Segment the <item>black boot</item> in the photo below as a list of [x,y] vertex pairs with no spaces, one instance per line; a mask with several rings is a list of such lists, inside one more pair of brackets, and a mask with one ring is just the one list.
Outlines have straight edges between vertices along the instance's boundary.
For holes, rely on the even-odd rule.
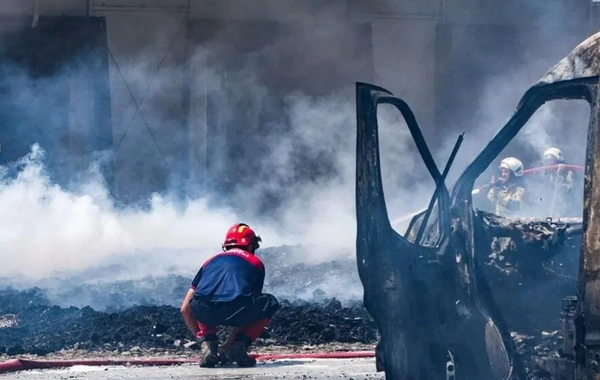
[[239,334],[235,337],[235,341],[227,348],[225,354],[231,362],[235,362],[239,367],[252,367],[256,365],[256,359],[249,356],[248,352],[251,342],[247,336],[243,334]]
[[207,368],[213,368],[217,365],[219,361],[218,350],[218,337],[215,335],[207,335],[202,338],[201,347],[201,358],[200,367]]

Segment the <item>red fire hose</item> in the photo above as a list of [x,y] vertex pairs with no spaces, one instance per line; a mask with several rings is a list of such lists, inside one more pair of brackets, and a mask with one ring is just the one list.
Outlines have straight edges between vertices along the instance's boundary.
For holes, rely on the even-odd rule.
[[[524,175],[547,171],[554,171],[558,169],[560,165],[550,165],[548,166],[544,166],[527,169],[523,170]],[[582,172],[584,171],[584,167],[583,166],[575,165],[564,165],[565,170],[570,170],[578,172]]]
[[[38,360],[16,359],[0,362],[0,374],[11,372],[38,369],[64,368],[81,365],[84,366],[120,366],[125,365],[148,366],[167,366],[184,364],[189,363],[198,363],[200,358],[180,359],[153,359],[93,359],[71,360]],[[357,351],[353,352],[310,353],[302,354],[250,354],[259,361],[277,360],[284,359],[340,359],[363,358],[371,358],[375,357],[375,353],[370,351]]]
[[[551,171],[555,171],[559,169],[559,165],[550,165],[548,166],[544,166],[527,169],[523,170],[523,175],[528,175],[537,173]],[[576,172],[584,172],[585,167],[577,165],[564,165],[565,170],[570,170]],[[473,194],[477,193],[483,189],[489,188],[490,184],[489,183],[477,187],[473,190]],[[492,176],[492,183],[494,179]]]

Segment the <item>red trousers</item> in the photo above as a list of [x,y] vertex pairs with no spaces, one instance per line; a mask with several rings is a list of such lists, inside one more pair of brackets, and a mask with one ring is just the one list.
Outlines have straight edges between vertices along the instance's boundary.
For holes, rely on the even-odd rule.
[[[261,319],[243,328],[239,333],[246,335],[253,342],[258,339],[270,322],[270,319]],[[212,326],[208,325],[198,322],[200,330],[197,335],[197,338],[201,338],[207,335],[217,335],[217,326]]]

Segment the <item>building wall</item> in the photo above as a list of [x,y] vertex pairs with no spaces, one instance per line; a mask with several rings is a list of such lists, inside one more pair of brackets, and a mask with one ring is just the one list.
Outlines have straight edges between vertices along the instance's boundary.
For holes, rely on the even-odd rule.
[[433,132],[434,87],[436,27],[441,18],[442,0],[405,1],[400,2],[357,0],[349,0],[349,15],[354,19],[371,22],[373,30],[375,78],[375,83],[388,89],[395,95],[404,99],[411,106],[419,123],[425,131],[425,138]]
[[[205,176],[204,169],[207,164],[207,94],[210,89],[218,90],[221,83],[205,71],[201,56],[189,65],[184,64],[190,38],[185,19],[221,19],[293,22],[304,16],[300,9],[316,9],[324,2],[313,0],[222,0],[218,2],[206,0],[5,0],[0,5],[0,16],[21,16],[35,24],[35,14],[61,15],[93,15],[106,17],[110,50],[113,133],[116,155],[116,189],[119,194],[139,187],[138,195],[146,189],[159,190],[171,185],[167,181],[175,162],[184,161],[188,166],[176,166],[184,171],[175,177],[184,179],[189,175],[199,181]],[[586,7],[583,0],[577,0],[579,13],[557,13],[557,17],[535,18],[537,9],[520,0],[501,2],[456,0],[389,1],[368,0],[328,0],[328,18],[342,20],[370,22],[372,26],[374,83],[385,87],[406,100],[413,109],[427,137],[434,135],[436,96],[437,51],[441,49],[437,28],[440,23],[459,25],[475,24],[516,25],[535,19],[542,25],[554,24],[568,26],[579,23]],[[565,0],[550,2],[558,8]]]
[[179,162],[187,145],[186,98],[185,60],[186,56],[186,13],[111,9],[99,9],[92,10],[93,15],[106,17],[110,55],[110,78],[112,109],[113,135],[115,146],[115,180],[117,193],[126,198],[143,196],[145,192],[163,189],[169,185],[166,181],[173,170],[181,167],[172,163]]
[[[253,1],[241,6],[239,1],[175,0],[152,1],[146,0],[43,0],[38,3],[37,12],[43,15],[84,15],[103,16],[107,19],[109,44],[112,54],[109,58],[112,101],[113,138],[116,150],[115,163],[116,192],[135,197],[148,190],[159,190],[169,185],[166,181],[174,162],[186,154],[192,179],[196,182],[205,177],[207,129],[206,114],[206,90],[220,85],[203,71],[201,62],[187,67],[181,63],[185,53],[188,29],[180,26],[187,16],[192,19],[216,19],[294,21],[302,17],[302,12],[293,9],[320,6],[314,1],[282,0]],[[432,125],[432,117],[435,26],[439,0],[424,1],[419,4],[391,8],[365,0],[341,1],[328,1],[330,17],[372,24],[375,83],[385,86],[398,95],[406,97],[423,125]],[[34,20],[35,1],[4,1],[0,6],[0,14],[30,16]],[[189,80],[194,83],[186,99],[185,85]],[[160,82],[168,72],[169,83],[152,82],[154,77]]]

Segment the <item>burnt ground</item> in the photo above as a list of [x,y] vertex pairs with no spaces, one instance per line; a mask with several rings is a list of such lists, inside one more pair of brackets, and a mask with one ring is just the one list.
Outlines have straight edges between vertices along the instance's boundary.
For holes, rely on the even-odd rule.
[[[158,278],[148,276],[141,280],[103,281],[103,271],[96,273],[85,273],[79,278],[75,277],[38,283],[38,289],[8,288],[0,291],[0,359],[16,355],[64,356],[65,352],[80,356],[132,355],[154,356],[158,354],[191,355],[190,351],[198,348],[184,324],[179,311],[179,304],[189,285],[190,277],[174,274]],[[293,247],[280,247],[276,249],[266,249],[260,254],[267,267],[266,291],[277,295],[283,306],[254,348],[258,352],[280,351],[320,345],[318,350],[351,349],[372,349],[378,338],[377,327],[361,304],[362,287],[357,277],[355,261],[340,259],[317,265],[306,264],[298,261],[295,256],[303,254]],[[532,374],[530,379],[544,378],[534,374],[532,361],[537,356],[548,356],[555,352],[561,341],[559,326],[560,302],[564,295],[570,295],[574,285],[571,279],[560,280],[563,276],[536,276],[532,277],[502,276],[494,269],[486,266],[484,270],[498,304],[510,328],[516,330],[512,335]],[[127,270],[110,266],[101,270]],[[8,284],[0,281],[0,290]]]
[[[105,350],[113,347],[125,351],[135,347],[140,349],[159,348],[171,348],[184,345],[191,336],[184,324],[178,308],[170,306],[139,306],[116,312],[99,312],[89,307],[79,308],[74,307],[66,308],[51,305],[44,297],[42,291],[35,289],[24,292],[7,289],[0,292],[0,353],[15,355],[27,353],[43,355],[63,349],[74,348],[89,350]],[[258,347],[266,345],[314,345],[332,342],[353,343],[374,343],[378,338],[375,325],[364,309],[358,305],[343,307],[339,301],[332,299],[316,304],[282,301],[282,307],[256,345]]]
[[[132,279],[132,274],[141,272],[144,265],[143,259],[156,262],[163,262],[164,258],[156,259],[148,256],[134,260],[126,256],[121,259],[117,258],[101,267],[94,267],[78,273],[71,273],[60,277],[38,280],[34,286],[44,289],[45,296],[55,305],[66,307],[74,306],[81,307],[90,306],[97,310],[118,311],[137,306],[170,305],[178,308],[198,268],[191,266],[183,272],[175,270],[170,273],[148,275],[138,278]],[[281,299],[313,301],[319,302],[327,298],[336,298],[343,301],[362,301],[362,285],[358,277],[356,263],[354,254],[342,255],[322,263],[315,264],[306,260],[306,251],[312,247],[288,246],[261,248],[258,254],[266,266],[265,290]],[[8,286],[20,289],[32,288],[31,282],[16,278],[0,278],[0,289]]]
[[[107,352],[113,355],[154,355],[158,352],[184,353],[198,348],[184,324],[178,308],[170,306],[138,306],[114,312],[96,311],[90,307],[78,308],[74,307],[62,308],[49,302],[40,288],[26,291],[7,289],[0,292],[0,357],[31,354],[41,356],[73,352],[96,352],[95,356],[105,356]],[[271,346],[279,351],[285,348],[340,343],[337,349],[352,346],[371,349],[378,339],[377,327],[359,302],[345,306],[335,298],[316,303],[282,301],[282,307],[266,331],[256,343],[254,349],[261,352],[270,351]],[[549,355],[560,343],[560,332],[536,330],[528,334],[512,333],[513,337],[529,368],[533,368],[532,357],[538,355]],[[220,331],[223,338],[227,331]]]

